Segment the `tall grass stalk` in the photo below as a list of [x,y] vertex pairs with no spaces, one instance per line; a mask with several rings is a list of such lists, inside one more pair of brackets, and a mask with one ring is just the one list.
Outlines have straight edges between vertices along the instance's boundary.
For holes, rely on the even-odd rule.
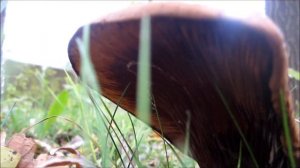
[[141,20],[140,33],[139,54],[138,67],[137,98],[137,107],[138,117],[147,124],[150,124],[150,110],[151,104],[150,97],[151,89],[150,68],[151,44],[151,20],[150,16],[144,16]]
[[240,141],[239,152],[239,156],[237,166],[237,168],[241,168],[242,154],[242,143],[243,145],[242,141]]
[[[76,40],[79,50],[81,58],[80,77],[81,75],[82,82],[86,89],[84,92],[87,94],[89,89],[89,87],[101,94],[99,85],[97,81],[96,74],[94,70],[94,67],[90,59],[90,26],[88,25],[83,28],[83,32],[82,39],[76,39]],[[106,143],[106,139],[105,136],[99,136],[99,138],[101,149],[102,163],[101,161],[102,167],[110,167],[108,147]],[[89,106],[85,103],[83,103],[83,112],[82,116],[84,125],[85,125],[85,129],[90,133],[91,128],[92,129],[88,123],[89,119],[84,116],[90,112],[94,112],[95,113],[95,111],[90,109]],[[102,122],[103,120],[102,115],[98,115],[98,117],[93,118],[98,126],[99,126],[99,135],[108,135],[108,133],[104,122]],[[90,145],[93,152],[94,150],[94,146],[90,141]],[[95,114],[91,114],[91,116],[94,116]]]
[[227,102],[221,91],[217,85],[215,85],[215,88],[219,95],[222,101],[226,108],[226,110],[228,113],[235,126],[241,137],[243,142],[245,145],[248,151],[253,162],[255,167],[258,168],[259,166],[257,161],[247,140],[238,123],[236,119]]
[[162,132],[164,132],[161,124],[158,111],[156,107],[156,102],[154,96],[152,96],[153,104],[157,119],[158,119],[158,122],[161,133],[161,137],[164,143],[165,154],[167,162],[167,167],[169,168],[169,162],[167,150],[166,145],[166,141],[164,137],[164,133]]
[[191,116],[190,111],[186,111],[187,117],[186,128],[186,132],[184,145],[183,152],[186,156],[187,155],[189,154],[189,150],[190,134],[190,130]]
[[[113,144],[121,162],[124,168],[125,167],[125,163],[118,148],[117,143],[112,134],[109,129],[111,129],[125,153],[127,157],[131,163],[131,158],[128,152],[125,148],[124,144],[123,144],[119,135],[120,134],[122,138],[125,142],[131,153],[134,153],[125,138],[118,125],[114,120],[114,114],[112,114],[106,104],[101,97],[100,93],[101,93],[100,87],[97,80],[93,65],[90,59],[89,46],[89,28],[87,25],[83,30],[83,40],[77,39],[77,44],[80,52],[81,58],[81,67],[80,71],[83,85],[86,86],[86,92],[89,96],[93,104],[94,110],[98,115],[95,119],[99,128],[97,126],[96,130],[98,130],[99,134],[108,136],[99,136],[102,158],[102,167],[110,167],[111,164],[109,158],[109,151],[107,142],[109,136]],[[86,129],[91,130],[88,123],[86,122],[85,115],[83,115],[84,123]],[[110,119],[109,119],[99,105],[103,105],[104,108],[108,115],[109,115]],[[115,128],[111,127],[112,122],[115,125],[119,133],[116,132]],[[84,111],[90,111],[90,108],[84,107]],[[135,161],[139,164],[139,160]],[[90,147],[93,147],[92,143]],[[116,107],[115,111],[118,109]],[[123,97],[121,96],[120,100]],[[129,164],[133,165],[132,163]]]
[[[119,131],[123,139],[126,143],[130,150],[132,151],[129,145],[124,137],[124,136],[120,130],[117,124],[114,120],[114,119],[105,103],[104,104],[106,110],[108,110],[109,115],[110,113],[111,121],[109,120],[107,116],[106,117],[99,106],[98,102],[97,104],[93,96],[92,96],[90,97],[94,105],[99,112],[101,112],[102,117],[102,121],[103,123],[107,123],[110,125],[108,126],[105,125],[105,127],[107,130],[109,136],[113,143],[120,158],[124,168],[125,166],[125,164],[122,158],[121,153],[118,149],[115,141],[113,137],[112,136],[111,132],[108,130],[111,128],[116,137],[125,153],[129,160],[130,158],[130,157],[128,153],[125,148],[125,147],[120,138],[115,130],[109,123],[112,122],[115,124]],[[107,136],[106,139],[106,143],[108,139],[108,137]]]
[[283,132],[284,130],[285,141],[287,146],[288,154],[289,159],[291,168],[296,168],[296,163],[295,159],[293,155],[292,144],[291,136],[289,127],[289,123],[288,114],[286,109],[285,98],[282,90],[280,90],[280,103],[282,116]]
[[10,117],[13,112],[12,110],[13,110],[16,104],[15,101],[14,103],[5,117],[1,122],[1,126],[0,127],[2,131],[3,128],[7,123]]
[[[108,132],[110,132],[110,129],[112,129],[120,143],[128,158],[129,158],[129,162],[128,166],[133,165],[132,162],[132,158],[137,163],[138,167],[141,167],[142,165],[139,161],[137,156],[136,156],[138,149],[139,143],[138,143],[135,131],[135,128],[129,113],[127,113],[128,116],[130,120],[130,124],[131,123],[134,135],[136,147],[135,151],[133,151],[131,147],[127,141],[124,135],[118,125],[115,121],[114,118],[119,107],[119,105],[122,101],[122,100],[128,89],[130,85],[130,83],[129,83],[124,90],[116,105],[117,105],[115,109],[114,110],[113,114],[110,113],[109,109],[105,104],[103,100],[101,99],[107,111],[111,118],[110,121],[107,117],[106,119],[109,124]],[[126,144],[132,155],[132,157],[129,157],[128,153],[122,143],[116,131],[112,128],[112,124],[114,124],[117,129],[117,130]]]

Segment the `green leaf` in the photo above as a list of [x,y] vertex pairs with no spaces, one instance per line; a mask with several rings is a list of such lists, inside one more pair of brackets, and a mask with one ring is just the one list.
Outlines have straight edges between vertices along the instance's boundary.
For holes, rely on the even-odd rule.
[[300,72],[295,70],[291,68],[290,69],[289,67],[288,72],[289,77],[293,78],[299,81],[300,81]]
[[[64,110],[67,105],[69,98],[69,92],[67,90],[63,90],[65,91],[60,92],[57,97],[55,101],[54,101],[50,107],[50,108],[47,114],[47,117],[56,116],[57,116],[61,115],[64,111]],[[56,120],[56,118],[52,118],[52,119],[47,120],[44,128],[46,131],[50,129],[50,128]]]

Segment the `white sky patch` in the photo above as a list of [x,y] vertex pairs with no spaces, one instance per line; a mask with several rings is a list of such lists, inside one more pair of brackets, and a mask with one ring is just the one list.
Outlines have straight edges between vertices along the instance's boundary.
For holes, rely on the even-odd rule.
[[[5,37],[4,42],[3,55],[4,59],[10,59],[22,62],[41,65],[45,67],[49,66],[52,67],[63,68],[69,64],[67,53],[68,42],[77,29],[82,25],[90,22],[104,15],[127,7],[133,4],[147,3],[147,1],[140,1],[136,2],[132,1],[8,1],[4,32]],[[263,0],[255,1],[193,1],[187,3],[193,3],[204,4],[224,11],[227,15],[235,17],[244,17],[255,14],[264,14],[265,8],[265,3]]]

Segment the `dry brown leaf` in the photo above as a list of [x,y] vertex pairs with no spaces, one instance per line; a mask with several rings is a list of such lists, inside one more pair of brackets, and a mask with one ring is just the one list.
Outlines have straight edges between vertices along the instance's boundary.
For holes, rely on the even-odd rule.
[[39,165],[43,163],[48,160],[49,155],[45,153],[38,155],[36,159],[36,165]]
[[73,137],[71,141],[64,145],[64,147],[76,149],[83,145],[84,144],[84,140],[80,136],[76,135],[77,136]]
[[[70,148],[62,147],[54,150],[52,155],[43,154],[39,155],[37,159],[37,167],[44,167],[67,168],[73,165],[77,168],[88,167],[95,167],[90,163],[83,157],[80,154],[77,150]],[[71,154],[72,155],[68,155],[67,157],[59,155],[59,151],[60,153],[61,151],[65,151]]]
[[82,168],[84,164],[82,160],[79,158],[58,158],[54,157],[56,158],[50,158],[49,160],[49,158],[45,161],[38,164],[37,163],[37,167],[53,167],[58,168],[56,167],[63,168],[68,168],[72,166],[73,165],[75,165],[76,168]]
[[[51,155],[44,153],[40,154],[36,159],[34,159],[34,155],[37,148],[37,144],[36,143],[33,139],[29,138],[28,138],[22,133],[17,133],[19,134],[14,134],[7,143],[6,146],[14,150],[21,155],[21,159],[17,167],[20,168],[44,167],[59,168],[67,168],[73,165],[77,168],[88,167],[94,167],[94,165],[92,164],[83,157],[82,157],[78,151],[72,148],[67,147],[63,147],[55,149],[52,150]],[[68,155],[64,155],[64,151],[68,153]],[[5,137],[1,133],[1,138]]]
[[72,148],[65,147],[61,147],[56,149],[52,152],[56,153],[60,151],[66,151],[77,156],[78,158],[80,155],[80,153],[76,150]]
[[69,164],[67,164],[63,166],[52,166],[48,165],[49,160],[53,159],[56,156],[52,156],[48,154],[44,153],[45,154],[40,154],[36,159],[36,167],[41,167],[45,166],[43,167],[59,168],[69,168]]
[[149,135],[149,140],[152,141],[162,141],[162,140],[161,136],[157,133],[155,132],[151,132],[150,137]]
[[7,145],[6,146],[16,151],[21,155],[21,159],[17,167],[20,168],[31,168],[35,166],[34,154],[37,147],[33,139],[29,138],[26,137],[25,134],[21,133],[17,133],[19,134],[14,134],[7,143]]

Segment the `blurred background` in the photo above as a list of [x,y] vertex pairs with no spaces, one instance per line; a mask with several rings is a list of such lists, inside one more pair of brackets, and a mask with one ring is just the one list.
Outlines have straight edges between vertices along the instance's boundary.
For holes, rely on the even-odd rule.
[[[4,32],[5,39],[3,49],[3,56],[4,60],[9,59],[21,62],[39,65],[46,67],[66,68],[69,63],[67,56],[67,45],[69,40],[76,30],[76,29],[82,25],[90,22],[104,15],[127,7],[133,5],[148,3],[147,1],[61,1],[47,1],[43,2],[39,1],[8,1],[5,21]],[[250,1],[246,2],[234,1],[230,2],[222,1],[192,1],[188,2],[184,1],[186,3],[204,4],[216,8],[223,9],[225,13],[234,17],[244,17],[256,13],[265,14],[265,5],[264,1]]]

